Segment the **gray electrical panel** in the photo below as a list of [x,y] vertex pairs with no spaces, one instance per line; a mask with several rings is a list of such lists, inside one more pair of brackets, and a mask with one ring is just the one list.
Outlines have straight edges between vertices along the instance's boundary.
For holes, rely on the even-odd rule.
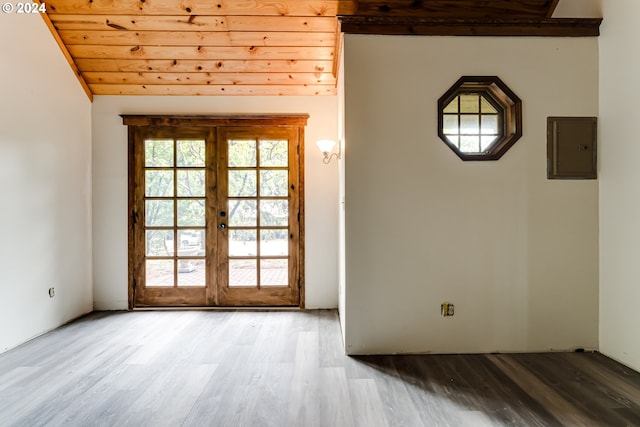
[[597,179],[597,117],[548,117],[547,122],[547,179]]

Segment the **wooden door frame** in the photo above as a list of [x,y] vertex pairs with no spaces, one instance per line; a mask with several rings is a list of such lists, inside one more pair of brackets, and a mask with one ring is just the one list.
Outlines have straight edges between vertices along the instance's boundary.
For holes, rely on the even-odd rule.
[[[211,299],[211,289],[207,285],[209,279],[205,277],[205,287],[186,287],[182,288],[168,287],[139,288],[138,284],[145,283],[142,266],[146,257],[145,250],[146,237],[145,233],[146,225],[135,226],[142,217],[138,212],[144,212],[145,206],[145,184],[144,147],[143,140],[150,138],[172,139],[191,138],[203,138],[205,143],[215,144],[215,136],[210,129],[201,127],[195,128],[185,126],[172,128],[164,127],[140,127],[134,127],[133,140],[129,140],[129,233],[129,274],[132,278],[130,282],[129,305],[133,307],[140,296],[138,292],[144,292],[143,297],[151,298],[157,301],[158,306],[162,305],[161,301],[173,301],[177,294],[176,289],[180,289],[183,300],[182,306],[207,305]],[[215,187],[215,171],[211,174],[212,164],[207,164],[209,159],[205,159],[205,172],[209,177],[207,182]],[[205,192],[206,210],[212,204],[212,197],[207,197]],[[206,246],[205,263],[209,258],[211,247]],[[207,265],[207,273],[216,273],[212,270],[209,270]],[[204,230],[208,230],[207,223]],[[179,236],[176,232],[175,239]]]
[[[136,204],[141,195],[134,192],[139,191],[140,185],[136,185],[139,181],[140,168],[136,167],[134,160],[135,156],[136,142],[142,129],[171,127],[178,128],[209,128],[210,132],[215,135],[218,127],[292,127],[298,129],[299,145],[299,164],[297,165],[299,182],[299,197],[298,201],[300,214],[298,259],[297,266],[299,277],[299,308],[303,309],[305,305],[305,248],[304,181],[304,130],[309,114],[275,114],[269,115],[257,114],[255,115],[198,115],[194,116],[176,115],[121,115],[124,125],[128,126],[128,310],[135,310],[135,301],[136,289],[142,279],[141,274],[142,269],[140,264],[144,258],[140,256],[139,243],[145,241],[138,236],[143,227],[136,227],[136,222],[139,216]],[[215,215],[207,219],[207,237],[217,229],[209,223],[217,221],[217,210]],[[216,297],[207,289],[207,304],[215,303]],[[210,260],[209,249],[207,249],[207,267],[215,260]]]
[[[287,186],[289,206],[288,222],[288,259],[290,263],[287,270],[288,288],[278,286],[270,287],[260,287],[260,279],[258,282],[259,290],[249,287],[229,287],[229,276],[223,270],[229,271],[227,263],[231,257],[227,257],[228,247],[228,234],[233,226],[229,225],[225,230],[218,230],[219,257],[218,262],[220,275],[218,279],[218,306],[242,306],[243,302],[249,306],[288,306],[277,302],[287,299],[300,302],[300,279],[299,268],[301,219],[300,206],[300,178],[299,167],[300,161],[299,150],[301,138],[301,129],[293,127],[274,127],[268,128],[246,127],[219,127],[218,132],[218,147],[225,147],[229,140],[249,140],[257,142],[261,140],[286,140],[288,144],[288,150],[287,173],[289,182]],[[226,209],[229,198],[227,194],[228,186],[227,175],[223,173],[219,175],[218,188],[218,201],[220,210]],[[217,152],[218,167],[228,164],[227,150],[223,148]],[[258,245],[257,261],[261,259],[260,250],[261,245]],[[256,231],[263,227],[259,220],[256,224]],[[256,201],[261,198],[260,191],[256,191]],[[263,168],[258,161],[255,166],[257,170]],[[258,267],[258,278],[260,277],[260,267]]]

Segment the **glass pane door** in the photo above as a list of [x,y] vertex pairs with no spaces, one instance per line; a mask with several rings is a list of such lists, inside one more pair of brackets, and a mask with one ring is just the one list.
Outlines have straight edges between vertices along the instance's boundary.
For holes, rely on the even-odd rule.
[[302,234],[304,215],[301,205],[302,191],[300,146],[304,127],[279,125],[277,117],[272,123],[241,126],[191,127],[167,126],[164,122],[155,126],[130,126],[129,135],[129,307],[232,306],[300,306],[304,304],[300,289],[304,287]]
[[228,219],[219,226],[220,264],[224,266],[220,272],[219,295],[223,305],[281,305],[298,304],[297,268],[291,269],[298,259],[298,191],[297,168],[292,166],[297,160],[297,140],[295,132],[288,130],[224,129],[219,132],[219,146],[218,165],[226,165],[223,171],[219,166],[219,199],[222,203],[220,217]]
[[159,137],[155,135],[143,138],[142,174],[144,193],[143,199],[144,237],[144,283],[138,294],[137,302],[141,305],[184,305],[205,304],[205,288],[207,284],[207,269],[206,256],[207,250],[206,227],[207,186],[206,167],[206,137]]

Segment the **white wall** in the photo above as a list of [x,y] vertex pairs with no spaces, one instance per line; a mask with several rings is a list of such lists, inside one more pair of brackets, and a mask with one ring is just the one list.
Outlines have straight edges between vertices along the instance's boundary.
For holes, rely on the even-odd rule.
[[598,18],[602,17],[602,9],[601,0],[561,0],[554,11],[553,18]]
[[638,53],[640,3],[636,0],[604,0],[603,5],[605,20],[601,29],[600,46],[600,139],[601,143],[600,184],[600,349],[603,353],[640,371],[640,336],[637,329],[640,324],[640,264],[637,259],[640,252],[640,184],[640,169],[637,162],[640,157],[640,134],[637,125],[640,115],[640,106],[637,95],[640,90],[640,57]]
[[[598,116],[598,41],[594,38],[482,38],[374,36],[346,35],[345,39],[346,137],[346,341],[348,353],[434,352],[449,353],[508,351],[543,351],[598,347],[598,181],[551,181],[546,179],[546,116]],[[437,100],[461,75],[497,75],[523,100],[524,136],[498,162],[463,162],[437,137]],[[444,300],[455,304],[455,317],[440,317],[440,305]]]
[[[91,105],[40,16],[0,13],[0,193],[2,197],[0,212],[0,353],[92,310],[90,201],[91,195],[90,141],[91,137]],[[55,287],[55,297],[50,299],[48,292],[49,287]]]
[[[346,308],[345,292],[346,284],[346,271],[345,258],[346,254],[345,241],[345,206],[344,202],[345,196],[345,161],[346,152],[345,131],[344,118],[345,114],[344,67],[340,67],[340,73],[338,77],[338,126],[339,142],[342,148],[342,157],[338,164],[338,178],[339,182],[338,199],[338,217],[339,245],[338,252],[339,256],[338,265],[338,286],[339,294],[338,309],[342,333],[343,345],[345,336]],[[340,64],[344,64],[344,50],[341,50]]]
[[127,128],[122,123],[121,114],[212,114],[255,113],[309,113],[310,117],[305,131],[306,149],[305,175],[306,243],[306,308],[333,308],[338,306],[338,240],[337,195],[338,181],[335,162],[325,166],[314,141],[323,138],[337,139],[337,97],[115,97],[97,96],[93,105],[93,164],[94,280],[95,308],[101,310],[127,309]]

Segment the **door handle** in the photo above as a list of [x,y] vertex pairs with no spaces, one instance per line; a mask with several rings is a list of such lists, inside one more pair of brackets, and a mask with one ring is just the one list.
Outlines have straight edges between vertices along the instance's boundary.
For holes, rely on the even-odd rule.
[[227,227],[225,223],[222,223],[218,225],[218,228],[221,230],[225,230]]

